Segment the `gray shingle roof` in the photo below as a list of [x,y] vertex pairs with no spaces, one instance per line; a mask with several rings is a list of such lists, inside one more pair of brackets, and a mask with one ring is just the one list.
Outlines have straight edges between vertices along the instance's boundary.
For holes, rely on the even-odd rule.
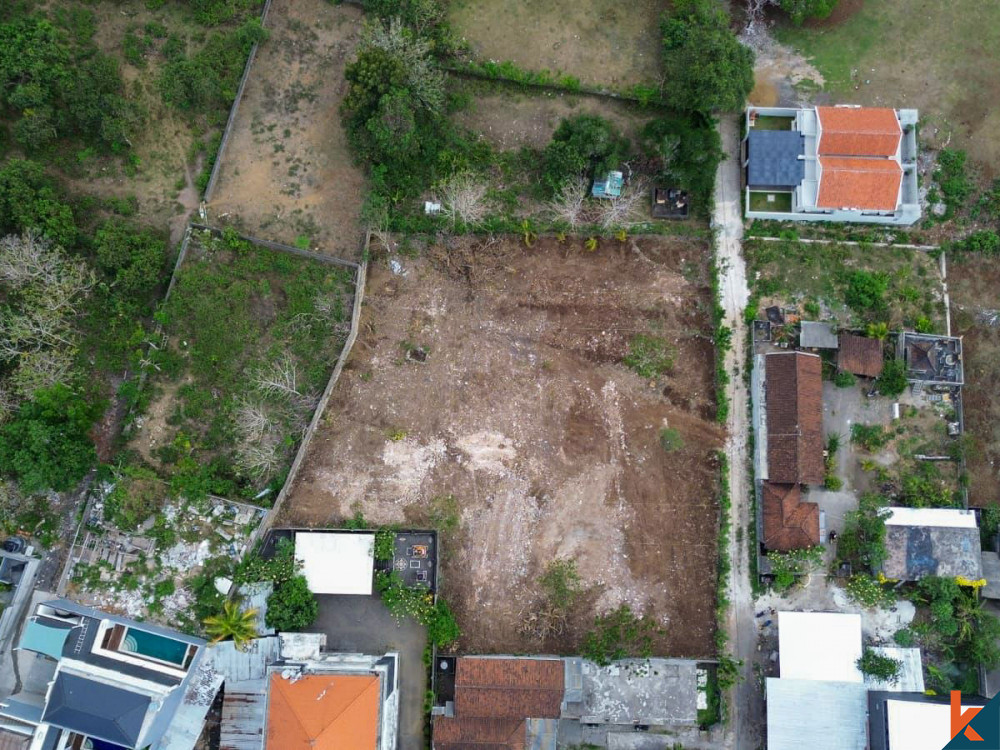
[[60,670],[51,690],[42,721],[67,729],[129,747],[134,747],[138,743],[150,702],[150,697],[68,673]]
[[773,131],[750,129],[748,144],[748,183],[751,188],[794,188],[804,179],[804,161],[798,157],[804,155],[804,137],[799,131]]

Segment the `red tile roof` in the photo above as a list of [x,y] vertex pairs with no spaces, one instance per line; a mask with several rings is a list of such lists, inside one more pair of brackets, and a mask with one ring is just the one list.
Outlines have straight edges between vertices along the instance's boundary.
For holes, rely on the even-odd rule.
[[457,660],[455,687],[455,714],[454,718],[435,716],[433,727],[433,745],[436,750],[462,750],[473,747],[477,750],[522,750],[526,741],[526,718],[559,718],[564,695],[564,667],[561,659],[481,658],[462,657]]
[[770,481],[785,484],[818,484],[824,480],[822,421],[822,365],[819,356],[798,352],[769,353],[765,358],[765,381],[768,477]]
[[839,338],[839,342],[837,366],[841,370],[860,376],[874,378],[880,375],[884,366],[883,347],[883,342],[877,339],[842,333]]
[[885,211],[893,211],[897,208],[902,177],[902,170],[899,164],[889,159],[880,159],[821,156],[818,161],[822,169],[817,200],[817,207],[835,209],[846,208]]
[[892,157],[898,149],[902,134],[898,119],[893,108],[817,107],[821,130],[818,153],[824,155]]
[[763,542],[766,549],[774,551],[788,551],[807,548],[820,544],[820,517],[818,505],[813,502],[801,502],[800,485],[777,484],[770,482],[763,482]]
[[267,750],[376,750],[378,743],[379,713],[381,701],[379,678],[374,675],[305,675],[293,681],[274,673],[270,680],[266,746]]

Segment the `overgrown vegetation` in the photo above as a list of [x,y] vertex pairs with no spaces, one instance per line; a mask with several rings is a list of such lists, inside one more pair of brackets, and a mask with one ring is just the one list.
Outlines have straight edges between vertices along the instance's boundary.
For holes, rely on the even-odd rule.
[[775,591],[781,593],[791,588],[799,577],[808,575],[822,565],[824,548],[820,545],[808,548],[784,552],[768,552],[767,559],[771,568],[772,586]]
[[407,587],[399,575],[393,572],[388,573],[379,571],[376,575],[375,582],[377,590],[388,610],[398,619],[409,617],[426,627],[429,641],[440,648],[452,645],[460,637],[460,630],[447,603],[440,597],[435,604],[433,593],[423,587]]
[[628,658],[651,658],[655,638],[662,633],[662,628],[651,618],[634,614],[628,605],[623,605],[608,614],[596,616],[593,629],[585,635],[581,649],[581,655],[601,666],[607,666],[615,661]]
[[636,372],[640,377],[652,380],[660,377],[670,371],[673,365],[675,354],[674,348],[664,339],[656,335],[637,334],[630,340],[627,354],[623,360],[624,364]]
[[837,560],[850,563],[855,573],[866,572],[870,575],[874,575],[886,559],[885,537],[886,533],[884,520],[886,513],[886,501],[875,493],[865,493],[860,497],[858,508],[847,513],[843,530],[837,539]]
[[870,648],[865,648],[862,655],[857,661],[857,667],[864,676],[892,684],[900,675],[902,670],[902,661],[882,654]]

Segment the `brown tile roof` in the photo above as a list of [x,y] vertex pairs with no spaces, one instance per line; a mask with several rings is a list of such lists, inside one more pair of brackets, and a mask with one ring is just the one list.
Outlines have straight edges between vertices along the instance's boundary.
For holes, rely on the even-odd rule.
[[801,494],[799,485],[777,484],[770,482],[763,482],[763,542],[766,549],[776,551],[787,551],[811,547],[820,544],[820,520],[819,507],[815,502],[801,502]]
[[436,750],[522,750],[526,741],[526,718],[559,718],[564,695],[564,667],[561,659],[481,658],[462,657],[457,660],[455,687],[455,714],[454,718],[435,716],[433,727],[433,745]]
[[887,108],[817,107],[821,130],[818,153],[824,155],[892,157],[898,149],[902,133],[895,110]]
[[822,156],[818,159],[822,169],[817,200],[817,207],[834,209],[845,208],[886,211],[894,211],[897,207],[902,176],[902,170],[899,164],[889,159],[880,159]]
[[767,355],[765,359],[765,381],[768,477],[770,481],[786,484],[816,484],[822,482],[824,474],[822,425],[822,379],[821,360],[818,356],[799,352],[780,352]]
[[884,365],[883,350],[883,342],[877,339],[842,333],[839,337],[838,359],[837,364],[839,369],[856,375],[873,378],[878,377],[881,373]]

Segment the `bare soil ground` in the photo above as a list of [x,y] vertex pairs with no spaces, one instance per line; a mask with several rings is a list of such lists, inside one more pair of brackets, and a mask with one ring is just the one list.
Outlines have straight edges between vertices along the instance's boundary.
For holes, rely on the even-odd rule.
[[957,263],[953,260],[949,263],[948,280],[952,303],[953,333],[964,337],[965,373],[966,384],[963,390],[964,411],[966,431],[973,439],[972,449],[966,453],[970,481],[970,504],[979,507],[1000,503],[1000,400],[996,397],[1000,389],[1000,298],[997,293],[1000,283],[1000,272],[996,260],[979,259]]
[[636,143],[643,126],[654,117],[648,110],[608,99],[552,92],[528,94],[513,88],[507,89],[470,85],[471,93],[474,99],[474,105],[456,114],[454,119],[457,124],[480,134],[494,145],[504,150],[525,147],[541,149],[547,145],[562,119],[582,114],[599,115],[611,121],[632,141]]
[[612,0],[585,0],[581,3],[568,0],[509,0],[502,2],[487,0],[453,0],[449,5],[450,20],[457,33],[469,42],[477,58],[501,61],[509,60],[528,70],[548,69],[577,77],[586,85],[622,88],[641,83],[655,83],[660,77],[660,47],[659,18],[668,5],[667,0],[641,0],[628,4]]
[[358,43],[364,13],[357,7],[320,0],[275,0],[268,15],[269,38],[259,49],[222,164],[219,180],[207,210],[215,223],[229,223],[254,236],[290,244],[308,242],[309,249],[351,259],[360,255],[360,209],[364,184],[363,171],[354,163],[340,121],[339,106],[348,86],[342,74]]
[[[722,429],[714,422],[713,355],[706,265],[710,249],[701,241],[661,237],[604,243],[594,254],[584,251],[579,240],[563,245],[545,237],[528,250],[511,238],[488,243],[468,237],[430,248],[418,260],[395,256],[404,272],[393,274],[383,260],[372,265],[359,338],[279,522],[309,526],[334,524],[360,511],[371,523],[427,524],[436,498],[453,495],[461,522],[442,561],[443,593],[456,611],[463,630],[462,652],[572,652],[595,614],[626,604],[656,617],[667,629],[658,650],[674,655],[703,656],[713,653],[717,522],[717,451],[722,445]],[[548,562],[558,557],[574,558],[589,595],[562,638],[540,638],[522,627],[542,596],[538,579]],[[620,363],[637,333],[660,335],[676,347],[675,366],[660,382],[644,380]],[[664,425],[679,430],[684,446],[669,453],[661,447],[658,434]],[[428,354],[424,363],[410,361],[414,347]]]

